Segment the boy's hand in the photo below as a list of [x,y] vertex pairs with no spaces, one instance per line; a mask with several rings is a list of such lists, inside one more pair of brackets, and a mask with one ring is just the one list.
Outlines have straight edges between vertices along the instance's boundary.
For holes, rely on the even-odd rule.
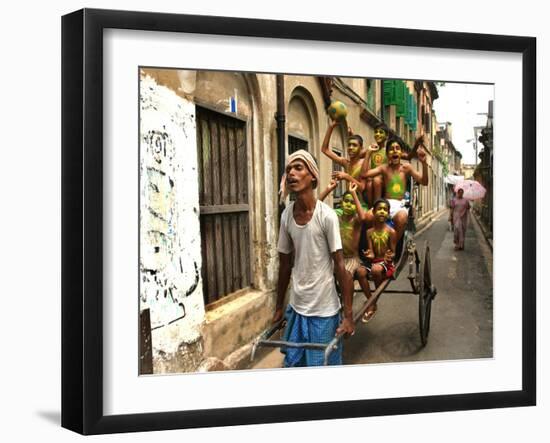
[[379,150],[379,148],[377,144],[373,143],[374,144],[371,144],[368,148],[369,151],[374,152]]
[[371,249],[367,249],[362,251],[365,256],[370,259],[372,259],[374,258],[374,254],[372,250]]
[[333,190],[338,186],[338,181],[334,179],[331,179],[329,184],[329,188]]
[[426,154],[425,150],[421,147],[420,147],[417,152],[417,155],[420,162],[425,163],[426,161]]
[[394,256],[393,252],[389,249],[385,252],[384,260],[387,264],[391,264],[392,261]]
[[346,179],[347,181],[348,174],[342,171],[335,171],[334,173],[333,171],[332,177],[333,179],[340,180]]
[[353,134],[353,133],[352,129],[348,124],[347,129],[348,136],[354,135]]
[[339,125],[340,125],[340,121],[338,120],[332,120],[329,126],[333,129]]
[[420,146],[425,146],[424,141],[424,135],[420,135],[415,141],[413,149],[415,149],[419,147]]
[[357,190],[357,184],[352,182],[351,184],[350,182],[349,191],[354,194],[355,194]]

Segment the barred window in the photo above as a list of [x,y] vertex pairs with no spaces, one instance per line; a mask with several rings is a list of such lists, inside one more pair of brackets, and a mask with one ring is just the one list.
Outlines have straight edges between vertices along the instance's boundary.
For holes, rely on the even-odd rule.
[[307,140],[302,139],[295,136],[289,135],[288,138],[288,145],[289,155],[301,149],[308,151],[308,144]]
[[250,285],[251,281],[249,217],[248,163],[246,143],[246,125],[243,121],[203,108],[197,107],[197,143],[199,178],[199,193],[203,291],[205,304],[211,303],[227,295]]

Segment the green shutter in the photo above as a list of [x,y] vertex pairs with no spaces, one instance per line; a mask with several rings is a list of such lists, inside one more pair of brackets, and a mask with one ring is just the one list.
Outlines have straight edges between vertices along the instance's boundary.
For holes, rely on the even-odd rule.
[[384,80],[383,82],[383,86],[384,102],[385,106],[390,105],[395,103],[395,81],[391,80]]
[[407,122],[411,128],[413,127],[414,123],[414,116],[415,102],[412,94],[408,94],[407,97]]
[[395,90],[396,115],[399,117],[405,116],[405,102],[406,98],[405,95],[405,91],[406,87],[404,82],[398,80]]
[[418,126],[418,104],[414,98],[413,96],[413,114],[412,123],[411,128],[412,126],[413,131],[417,131],[416,130]]

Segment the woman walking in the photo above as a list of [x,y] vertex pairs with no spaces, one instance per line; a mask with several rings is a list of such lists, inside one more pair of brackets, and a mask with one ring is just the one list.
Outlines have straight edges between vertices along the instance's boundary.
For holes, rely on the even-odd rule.
[[467,229],[468,217],[470,206],[469,201],[463,197],[464,191],[462,188],[458,188],[457,195],[451,202],[449,220],[453,225],[455,250],[463,250],[466,230]]

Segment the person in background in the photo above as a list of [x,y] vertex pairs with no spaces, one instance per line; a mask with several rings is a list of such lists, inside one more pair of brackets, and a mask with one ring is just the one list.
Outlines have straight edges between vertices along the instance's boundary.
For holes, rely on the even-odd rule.
[[449,222],[452,222],[453,227],[455,250],[464,250],[465,236],[468,223],[468,218],[470,207],[469,201],[463,197],[464,191],[463,189],[459,188],[455,197],[451,200],[449,218]]

